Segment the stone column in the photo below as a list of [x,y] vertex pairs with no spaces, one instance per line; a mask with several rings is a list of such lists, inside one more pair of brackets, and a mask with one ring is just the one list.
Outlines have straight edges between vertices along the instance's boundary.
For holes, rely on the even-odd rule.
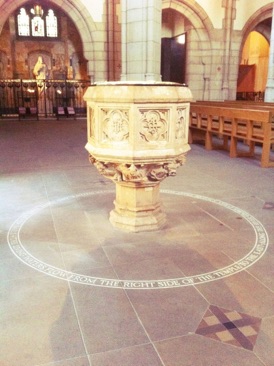
[[265,96],[264,101],[267,102],[273,102],[274,100],[274,22],[273,18],[274,14],[274,4],[273,2],[272,22],[271,30],[270,45],[269,60],[268,75],[265,93]]
[[160,69],[161,49],[161,22],[162,4],[161,0],[152,0],[148,1],[142,0],[121,0],[122,18],[122,68],[121,81],[161,81]]
[[233,19],[234,15],[233,12],[233,8],[235,1],[233,0],[226,0],[225,5],[224,31],[224,43],[225,47],[224,51],[223,74],[223,80],[222,87],[223,99],[225,100],[229,99],[229,69],[230,63],[231,47],[231,43],[233,23]]

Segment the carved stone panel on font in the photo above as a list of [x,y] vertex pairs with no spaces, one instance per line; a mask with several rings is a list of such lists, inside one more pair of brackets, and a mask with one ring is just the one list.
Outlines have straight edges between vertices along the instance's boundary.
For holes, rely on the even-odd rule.
[[120,109],[107,109],[103,108],[99,111],[101,112],[102,130],[102,140],[106,142],[120,142],[128,140],[129,136],[129,115],[128,110]]
[[148,109],[150,110],[140,109],[141,114],[140,127],[140,134],[141,138],[147,142],[151,142],[168,141],[168,127],[169,111],[168,109],[156,110]]
[[177,117],[175,133],[175,139],[178,140],[186,140],[187,135],[186,130],[186,120],[187,122],[186,115],[186,108],[178,108],[177,111]]

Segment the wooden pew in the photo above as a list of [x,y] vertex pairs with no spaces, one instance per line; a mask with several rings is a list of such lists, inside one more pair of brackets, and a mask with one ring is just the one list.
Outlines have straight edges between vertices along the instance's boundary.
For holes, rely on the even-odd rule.
[[[271,145],[274,141],[273,113],[266,109],[238,108],[224,104],[218,105],[209,102],[205,103],[195,102],[190,102],[190,143],[193,141],[193,133],[198,132],[204,133],[205,141],[205,148],[209,150],[217,147],[213,144],[213,137],[216,136],[223,140],[221,148],[229,150],[230,157],[247,156],[254,156],[255,144],[259,142],[262,146],[261,167],[267,167],[274,166],[274,162],[270,161],[270,155]],[[239,151],[238,144],[240,140],[248,142],[249,151],[245,152]]]
[[195,103],[205,105],[211,105],[225,107],[239,108],[248,109],[260,109],[267,110],[271,111],[274,116],[274,103],[266,102],[245,101],[233,101],[227,100],[225,101],[197,101],[193,103]]
[[[235,100],[228,100],[224,101],[199,101],[195,103],[210,105],[225,107],[226,107],[249,109],[269,110],[272,114],[272,121],[273,125],[272,127],[274,130],[274,103],[268,102],[249,101]],[[274,144],[272,144],[270,149],[274,150]]]

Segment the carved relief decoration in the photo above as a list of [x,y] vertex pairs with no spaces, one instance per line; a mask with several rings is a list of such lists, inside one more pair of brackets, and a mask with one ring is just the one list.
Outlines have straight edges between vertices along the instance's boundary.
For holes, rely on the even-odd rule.
[[164,111],[154,110],[143,111],[140,113],[142,113],[141,124],[140,122],[141,127],[140,134],[141,138],[148,142],[158,141],[162,141],[167,140],[168,113],[168,110]]
[[173,159],[168,162],[143,164],[123,163],[117,163],[101,161],[97,160],[94,156],[90,155],[89,158],[90,162],[95,166],[100,174],[116,182],[122,181],[131,182],[140,182],[145,184],[147,182],[158,182],[163,180],[168,176],[175,176],[178,167],[184,164],[186,159],[186,154],[184,153]]
[[186,120],[185,116],[186,110],[185,108],[179,108],[178,110],[177,108],[178,116],[176,123],[175,138],[177,140],[185,140],[186,138]]
[[120,142],[121,141],[128,140],[129,134],[129,123],[128,110],[120,110],[116,109],[112,110],[101,110],[105,115],[102,120],[103,130],[103,139],[113,142],[114,141]]
[[89,113],[90,129],[90,137],[94,138],[95,136],[95,123],[94,110],[93,108],[89,108]]

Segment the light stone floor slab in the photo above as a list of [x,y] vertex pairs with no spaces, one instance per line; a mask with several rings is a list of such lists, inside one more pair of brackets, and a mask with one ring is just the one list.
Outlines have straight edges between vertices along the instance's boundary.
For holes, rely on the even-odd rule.
[[[113,183],[103,178],[88,161],[88,154],[84,148],[86,141],[86,124],[85,119],[32,121],[0,120],[0,366],[233,366],[274,366],[274,168],[264,169],[260,168],[260,147],[256,147],[256,157],[231,159],[225,151],[206,151],[202,145],[192,145],[185,166],[179,168],[177,176],[166,179],[161,185],[161,196],[168,221],[162,230],[144,233],[126,233],[112,227],[108,219],[115,195]],[[222,323],[228,331],[207,334],[203,320],[210,308],[223,309],[225,313],[238,314],[258,319],[257,327],[239,327],[230,321]],[[245,219],[245,213],[254,219],[253,224]],[[252,347],[248,350],[243,346],[251,340]],[[261,251],[265,240],[269,246]],[[251,262],[244,259],[250,254]]]

